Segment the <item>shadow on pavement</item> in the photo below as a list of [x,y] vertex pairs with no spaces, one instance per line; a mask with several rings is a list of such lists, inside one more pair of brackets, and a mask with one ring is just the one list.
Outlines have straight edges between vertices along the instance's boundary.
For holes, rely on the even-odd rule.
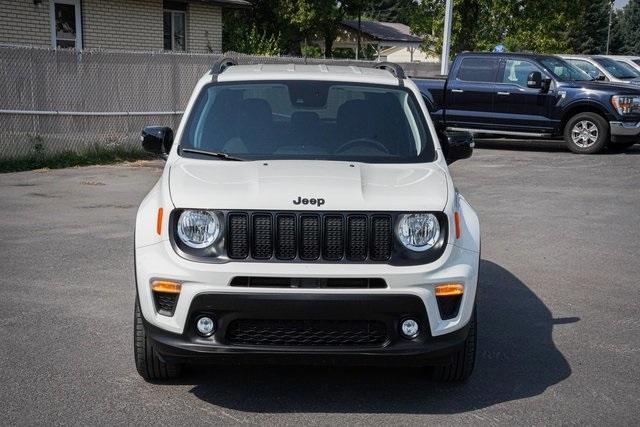
[[552,333],[554,325],[578,322],[578,318],[553,319],[552,314],[542,301],[519,279],[503,268],[485,259],[481,263],[481,279],[478,298],[478,358],[475,371],[468,383],[455,385],[440,384],[426,380],[422,371],[415,369],[392,368],[246,366],[192,367],[183,382],[195,385],[191,391],[197,397],[212,404],[238,411],[280,413],[297,412],[360,413],[450,413],[463,412],[538,395],[547,388],[562,381],[571,375],[571,368],[553,342]]
[[[559,139],[557,140],[532,139],[526,140],[502,138],[475,138],[476,148],[487,149],[521,151],[540,152],[561,152],[572,153],[565,145],[564,141]],[[629,154],[636,155],[640,154],[640,144],[636,144],[628,149],[608,149],[601,154]]]

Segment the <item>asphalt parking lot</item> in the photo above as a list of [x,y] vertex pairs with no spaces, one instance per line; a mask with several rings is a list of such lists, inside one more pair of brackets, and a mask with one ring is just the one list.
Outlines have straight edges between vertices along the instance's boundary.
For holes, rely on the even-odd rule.
[[156,162],[17,173],[0,175],[0,290],[0,424],[225,424],[294,425],[575,424],[639,425],[640,413],[640,144],[624,153],[582,156],[572,154],[552,143],[482,141],[471,159],[452,166],[455,182],[480,215],[483,241],[479,305],[479,355],[474,376],[464,385],[442,385],[425,380],[413,369],[243,366],[192,369],[178,384],[146,384],[136,373],[133,361],[132,332],[134,288],[132,256],[134,216],[138,205],[161,173],[162,163]]

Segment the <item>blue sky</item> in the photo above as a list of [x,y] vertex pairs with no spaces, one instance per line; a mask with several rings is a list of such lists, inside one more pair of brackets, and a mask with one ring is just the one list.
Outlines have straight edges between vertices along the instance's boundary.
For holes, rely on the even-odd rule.
[[628,0],[615,0],[615,4],[616,8],[620,8],[627,4],[628,2]]

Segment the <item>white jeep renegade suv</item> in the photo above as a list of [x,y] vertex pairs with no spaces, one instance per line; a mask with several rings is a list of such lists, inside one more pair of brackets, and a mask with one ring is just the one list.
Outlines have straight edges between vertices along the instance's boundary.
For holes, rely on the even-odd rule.
[[475,306],[480,247],[479,220],[471,207],[454,187],[447,164],[471,155],[473,143],[469,134],[437,135],[419,90],[394,63],[368,68],[321,65],[236,65],[229,59],[221,61],[198,82],[174,138],[171,128],[147,127],[141,137],[145,149],[167,157],[163,175],[143,201],[136,216],[135,265],[137,288],[135,307],[135,361],[139,374],[149,381],[176,377],[185,363],[288,357],[295,363],[341,361],[362,364],[398,362],[405,365],[428,366],[437,379],[450,381],[465,380],[473,371],[476,342]]

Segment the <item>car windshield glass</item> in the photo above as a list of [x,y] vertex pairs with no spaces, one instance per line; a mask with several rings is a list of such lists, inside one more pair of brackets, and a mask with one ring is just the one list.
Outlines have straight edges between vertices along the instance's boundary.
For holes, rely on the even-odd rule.
[[613,76],[620,79],[633,79],[639,77],[640,73],[639,73],[632,69],[629,65],[607,58],[602,58],[598,57],[593,59],[609,72]]
[[[406,88],[364,84],[300,80],[296,81],[272,81],[225,83],[214,84],[204,88],[193,107],[180,143],[181,148],[222,153],[247,160],[270,159],[305,159],[351,161],[374,163],[404,163],[433,161],[435,157],[434,145],[418,104],[411,91]],[[182,154],[205,158],[193,152]]]
[[540,60],[544,67],[553,75],[561,81],[586,81],[595,80],[590,75],[578,68],[559,58],[549,57]]

